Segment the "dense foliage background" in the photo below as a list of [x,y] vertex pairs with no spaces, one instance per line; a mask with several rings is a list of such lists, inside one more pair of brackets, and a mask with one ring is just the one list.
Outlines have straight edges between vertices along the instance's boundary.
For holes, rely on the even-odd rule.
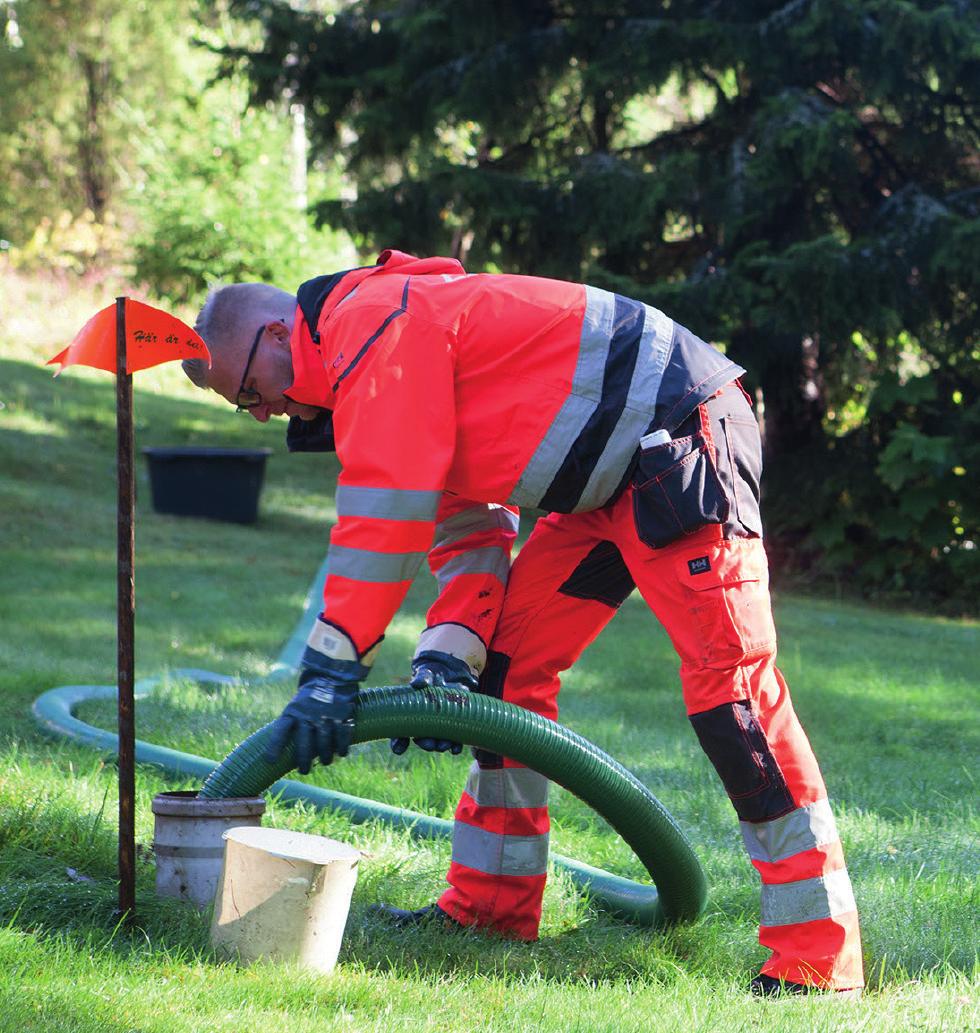
[[8,0],[0,72],[0,225],[12,262],[86,270],[109,259],[168,298],[195,300],[213,278],[272,279],[285,285],[384,246],[457,255],[472,269],[506,270],[584,280],[657,304],[745,364],[764,418],[770,547],[780,569],[833,577],[850,588],[974,607],[980,588],[980,346],[977,340],[980,255],[980,12],[972,0],[748,0],[734,5],[713,0],[361,0],[357,2]]

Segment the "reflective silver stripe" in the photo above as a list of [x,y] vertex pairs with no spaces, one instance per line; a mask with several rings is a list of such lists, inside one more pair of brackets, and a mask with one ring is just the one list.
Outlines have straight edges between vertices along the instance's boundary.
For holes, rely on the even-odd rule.
[[500,529],[517,533],[519,526],[519,517],[501,506],[478,505],[466,509],[451,516],[437,524],[433,548],[443,547],[474,533]]
[[761,925],[766,927],[794,924],[829,918],[856,910],[856,905],[847,870],[842,869],[823,876],[784,884],[763,884],[761,899]]
[[310,632],[307,641],[307,647],[325,656],[335,659],[350,661],[356,661],[360,659],[351,639],[337,628],[318,618]]
[[364,582],[385,583],[394,583],[410,580],[414,577],[426,553],[420,552],[396,553],[386,553],[362,549],[339,546],[331,544],[328,553],[328,576],[340,576]]
[[506,550],[500,547],[484,547],[469,550],[451,559],[435,573],[441,590],[453,578],[462,574],[489,573],[506,585],[510,569],[510,559]]
[[464,661],[474,675],[480,675],[486,664],[487,652],[485,644],[474,632],[460,624],[444,623],[427,628],[420,634],[415,656],[425,651],[434,650],[447,653]]
[[545,874],[547,870],[548,848],[548,834],[533,836],[508,836],[494,833],[457,821],[454,825],[452,860],[457,863],[484,873],[494,875],[532,876]]
[[481,769],[475,762],[470,769],[465,790],[479,806],[507,808],[539,808],[547,806],[549,782],[546,777],[528,768]]
[[434,520],[442,494],[438,491],[405,490],[339,485],[336,492],[336,507],[338,516],[358,516],[410,521],[429,521]]
[[741,831],[747,852],[752,859],[770,863],[784,860],[804,851],[835,842],[839,837],[828,799],[824,798],[774,820],[760,823],[740,822]]
[[605,367],[612,335],[615,309],[615,294],[586,285],[586,302],[576,366],[570,392],[519,479],[508,501],[517,505],[538,505],[553,480],[572,445],[598,406],[601,396]]
[[575,508],[575,512],[588,511],[598,508],[610,498],[621,482],[638,444],[639,439],[648,428],[654,416],[657,397],[669,353],[674,331],[674,321],[652,306],[644,305],[644,320],[636,361],[623,411],[609,437]]

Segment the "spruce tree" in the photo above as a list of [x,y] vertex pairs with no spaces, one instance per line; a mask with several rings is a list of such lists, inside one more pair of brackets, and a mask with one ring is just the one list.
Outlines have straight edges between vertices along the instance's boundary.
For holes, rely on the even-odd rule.
[[235,11],[262,21],[265,42],[260,52],[226,52],[229,62],[245,62],[260,100],[289,95],[305,103],[318,148],[343,154],[357,197],[321,203],[319,217],[354,233],[363,246],[457,254],[473,269],[495,269],[582,280],[654,303],[749,366],[747,386],[763,399],[774,525],[788,541],[872,586],[946,592],[980,588],[980,356],[976,339],[980,241],[980,24],[973,0],[743,0],[616,0],[362,0],[329,13],[276,0],[236,0]]

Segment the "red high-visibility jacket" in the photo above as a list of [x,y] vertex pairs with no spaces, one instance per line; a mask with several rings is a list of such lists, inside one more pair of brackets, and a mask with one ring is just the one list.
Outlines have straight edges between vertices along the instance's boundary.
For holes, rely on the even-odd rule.
[[[286,394],[295,401],[332,410],[336,448],[342,467],[337,490],[337,522],[331,533],[323,619],[344,629],[362,654],[381,638],[426,554],[443,589],[430,620],[430,648],[447,648],[452,626],[473,649],[469,660],[477,672],[484,664],[472,635],[487,644],[507,574],[517,506],[534,506],[562,513],[596,509],[617,495],[626,482],[642,435],[654,427],[674,428],[703,400],[744,371],[651,306],[585,285],[516,275],[468,274],[457,261],[446,258],[419,259],[397,251],[385,251],[376,265],[310,281],[302,286],[291,343],[295,380]],[[483,626],[477,627],[481,610],[489,610]]]

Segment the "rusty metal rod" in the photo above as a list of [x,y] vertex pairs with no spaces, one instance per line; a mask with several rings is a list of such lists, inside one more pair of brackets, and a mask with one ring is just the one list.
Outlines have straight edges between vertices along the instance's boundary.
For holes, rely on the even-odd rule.
[[127,367],[125,297],[116,298],[116,326],[117,360],[116,393],[118,502],[117,517],[117,674],[118,696],[118,777],[119,819],[118,824],[119,914],[131,922],[135,914],[135,816],[134,625],[135,603],[134,567],[134,457],[132,376]]

